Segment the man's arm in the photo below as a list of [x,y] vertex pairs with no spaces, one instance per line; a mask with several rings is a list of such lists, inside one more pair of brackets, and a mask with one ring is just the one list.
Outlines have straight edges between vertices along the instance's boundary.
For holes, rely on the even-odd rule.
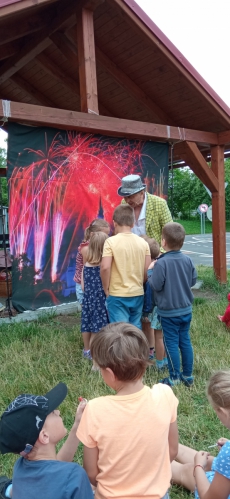
[[106,257],[102,257],[102,261],[100,267],[100,273],[102,284],[106,297],[109,295],[109,288],[111,272],[112,260],[113,257],[111,256],[104,256]]
[[89,478],[91,484],[95,486],[97,485],[96,478],[99,472],[98,467],[98,449],[97,447],[91,448],[84,446],[83,459],[83,466]]
[[177,419],[176,421],[170,424],[168,439],[169,447],[170,462],[172,462],[176,457],[178,453],[178,434]]
[[161,225],[161,229],[163,229],[163,228],[166,223],[173,222],[172,216],[167,204],[168,203],[164,200],[162,200],[162,208],[160,218]]
[[76,413],[75,418],[75,420],[73,426],[71,429],[67,439],[60,450],[57,455],[57,460],[63,461],[72,462],[75,454],[77,450],[79,442],[79,440],[76,435],[77,430],[84,410],[88,401],[84,400],[79,403]]

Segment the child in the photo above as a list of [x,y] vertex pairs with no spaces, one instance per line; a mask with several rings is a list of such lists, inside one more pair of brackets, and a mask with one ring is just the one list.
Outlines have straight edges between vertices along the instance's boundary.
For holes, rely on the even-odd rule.
[[[184,241],[185,233],[183,225],[173,222],[167,224],[163,227],[161,244],[165,252],[157,260],[151,264],[153,271],[149,280],[150,284],[154,291],[154,296],[157,307],[157,312],[160,317],[164,336],[164,341],[168,359],[169,377],[163,379],[159,381],[172,387],[178,384],[182,381],[186,386],[191,386],[194,379],[192,375],[193,367],[193,351],[190,339],[189,330],[192,317],[192,308],[193,296],[190,288],[196,283],[197,274],[191,259],[180,251]],[[182,359],[182,374],[180,368],[180,351]]]
[[[106,307],[106,299],[100,276],[100,266],[104,243],[108,236],[103,232],[97,232],[91,235],[88,249],[86,262],[83,268],[82,277],[82,287],[84,294],[82,307],[81,330],[83,338],[84,347],[83,352],[83,357],[91,361],[90,348],[90,341],[92,334],[96,333],[104,326],[108,323],[108,319]],[[96,366],[93,366],[92,370],[96,370]]]
[[223,316],[219,315],[217,316],[220,321],[225,323],[228,328],[230,328],[230,292],[227,296],[228,302],[228,304],[226,308],[225,312]]
[[[172,462],[172,473],[174,482],[187,488],[195,494],[196,499],[225,499],[230,498],[230,441],[224,438],[220,438],[217,443],[220,450],[218,456],[214,458],[204,451],[197,452],[190,448],[179,445],[179,452],[177,458],[178,462]],[[209,401],[221,422],[230,430],[230,371],[221,371],[213,374],[209,380],[207,392]]]
[[76,296],[78,301],[82,306],[83,298],[83,292],[81,286],[81,280],[82,268],[86,261],[89,242],[90,237],[93,233],[98,232],[103,232],[109,235],[110,231],[110,227],[109,223],[105,220],[101,219],[94,219],[89,226],[85,229],[84,238],[82,242],[78,248],[78,252],[76,258],[76,267],[75,274],[73,279],[76,284]]
[[144,295],[143,284],[147,277],[147,270],[150,263],[150,250],[146,241],[131,232],[134,222],[134,211],[132,207],[128,205],[119,205],[115,210],[113,216],[113,220],[115,231],[115,235],[107,239],[104,246],[101,268],[101,277],[103,286],[107,299],[107,303],[109,318],[110,322],[129,322],[141,328],[141,317],[143,305],[143,299]]
[[[154,349],[151,345],[155,344],[156,367],[159,371],[163,371],[168,364],[167,357],[165,351],[163,340],[163,336],[161,324],[158,319],[157,314],[157,308],[154,303],[154,296],[151,301],[151,295],[153,295],[153,292],[148,281],[144,285],[145,293],[142,320],[145,324],[150,324],[150,334],[148,335],[146,330],[144,330],[145,333],[149,342],[150,347],[149,360],[154,360]],[[148,243],[150,248],[151,260],[153,263],[161,255],[160,250],[160,246],[154,238],[150,238],[146,236],[142,236]],[[148,278],[152,275],[153,269],[149,269],[147,275],[148,273]]]
[[[60,383],[44,396],[27,394],[19,395],[7,408],[0,418],[0,450],[2,454],[13,453],[22,455],[14,464],[13,479],[13,499],[22,499],[26,497],[32,499],[50,498],[61,499],[68,496],[74,499],[86,497],[93,499],[92,490],[85,471],[77,464],[71,462],[77,449],[79,441],[76,437],[76,433],[85,405],[84,400],[78,407],[74,424],[66,441],[58,453],[56,455],[56,444],[66,436],[67,431],[60,415],[60,411],[56,409],[65,398],[67,394],[67,388],[64,383]],[[11,497],[12,492],[9,485],[4,493],[5,497]]]
[[92,338],[91,353],[93,358],[99,366],[105,383],[116,392],[116,394],[97,398],[88,402],[77,432],[78,439],[84,444],[84,467],[92,484],[97,486],[95,494],[96,499],[118,498],[123,499],[150,498],[158,499],[162,498],[167,499],[171,476],[170,462],[176,457],[178,448],[177,411],[178,401],[171,390],[166,386],[158,384],[150,388],[144,385],[142,379],[148,363],[149,347],[144,333],[133,325],[121,322],[108,325]]

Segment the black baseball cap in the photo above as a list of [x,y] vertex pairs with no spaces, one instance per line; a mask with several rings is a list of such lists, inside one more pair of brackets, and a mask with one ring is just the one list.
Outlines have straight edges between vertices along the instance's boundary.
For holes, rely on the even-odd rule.
[[11,453],[16,453],[24,456],[29,453],[37,440],[40,432],[44,424],[46,417],[58,407],[63,401],[67,394],[67,387],[64,383],[60,383],[47,393],[47,394],[43,396],[28,394],[22,394],[17,397],[10,404],[2,415],[0,421],[0,451],[2,454]]

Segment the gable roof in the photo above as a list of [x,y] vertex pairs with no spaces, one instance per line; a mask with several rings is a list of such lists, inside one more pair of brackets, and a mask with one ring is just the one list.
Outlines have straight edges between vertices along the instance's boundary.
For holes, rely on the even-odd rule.
[[[170,41],[133,0],[93,0],[97,6],[94,13],[98,94],[100,114],[139,121],[171,125],[193,129],[218,132],[230,129],[230,109]],[[19,0],[0,0],[0,98],[15,101],[41,105],[76,111],[80,111],[77,46],[75,10],[86,4],[86,0],[73,0],[66,2],[59,0]]]

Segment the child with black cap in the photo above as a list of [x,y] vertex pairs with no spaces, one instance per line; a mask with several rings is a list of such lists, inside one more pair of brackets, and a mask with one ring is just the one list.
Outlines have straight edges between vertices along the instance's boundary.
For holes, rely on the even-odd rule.
[[[89,480],[83,468],[76,463],[71,462],[77,449],[79,441],[75,435],[85,406],[84,400],[79,404],[76,414],[74,424],[66,441],[58,453],[56,455],[56,446],[59,441],[66,436],[67,432],[60,415],[60,411],[56,409],[63,401],[67,394],[67,388],[64,383],[60,383],[44,396],[39,396],[28,394],[19,395],[7,408],[0,418],[0,450],[2,454],[9,453],[14,453],[22,455],[14,464],[13,477],[13,499],[22,499],[28,497],[32,499],[51,498],[60,499],[70,498],[75,499],[86,498],[92,499],[93,495]],[[7,483],[7,489],[4,497],[11,497],[12,491]]]

